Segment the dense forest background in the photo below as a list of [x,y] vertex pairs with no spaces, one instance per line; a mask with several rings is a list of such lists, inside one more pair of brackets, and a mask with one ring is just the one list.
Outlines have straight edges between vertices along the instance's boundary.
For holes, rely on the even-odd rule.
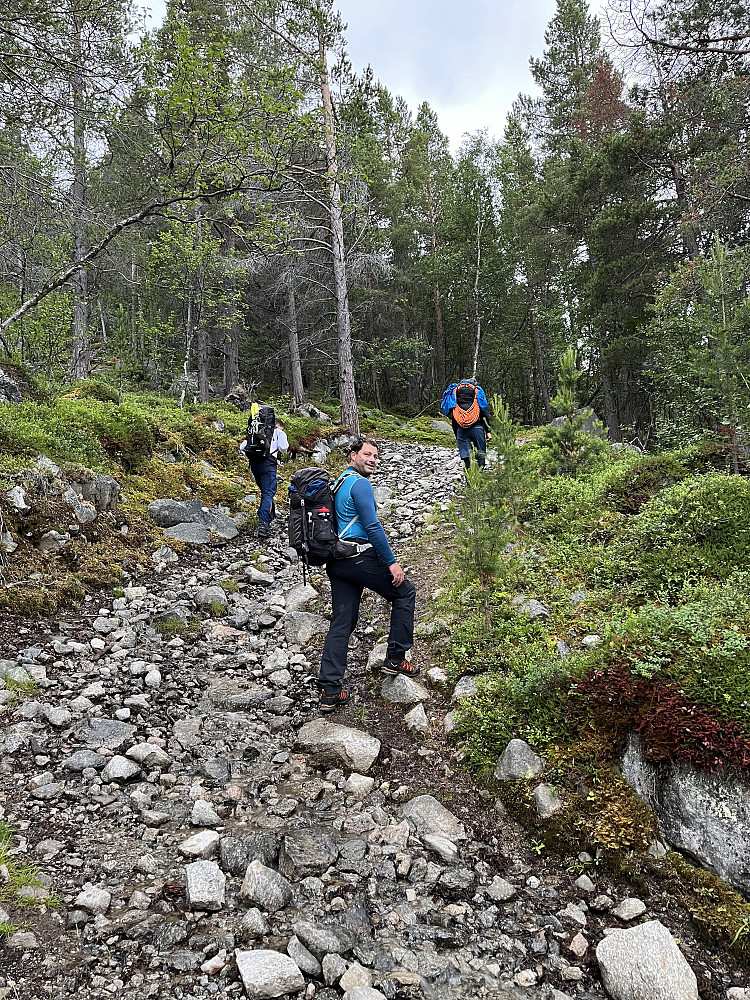
[[358,77],[347,64],[344,28],[328,0],[170,0],[163,25],[147,34],[125,0],[11,0],[0,33],[0,354],[55,382],[111,369],[129,382],[209,399],[245,382],[306,398],[340,397],[342,422],[358,429],[358,400],[413,413],[433,407],[447,381],[474,374],[527,425],[552,418],[560,357],[571,344],[579,352],[579,400],[597,410],[613,439],[668,446],[712,432],[732,435],[747,422],[750,393],[749,303],[750,115],[750,5],[709,0],[614,0],[606,26],[591,15],[584,0],[562,0],[530,65],[539,94],[518,97],[499,141],[482,132],[467,137],[455,156],[427,103],[413,112],[369,71]]

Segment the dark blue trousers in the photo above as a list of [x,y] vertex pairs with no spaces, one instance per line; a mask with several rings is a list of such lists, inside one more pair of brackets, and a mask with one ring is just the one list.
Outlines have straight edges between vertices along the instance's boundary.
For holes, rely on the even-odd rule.
[[261,493],[261,498],[258,513],[259,523],[268,527],[273,516],[272,509],[277,486],[277,464],[275,460],[270,458],[249,462],[251,473]]
[[484,427],[480,424],[476,424],[469,428],[459,427],[456,432],[456,436],[459,454],[467,468],[473,451],[480,467],[484,467],[486,459],[486,443]]
[[389,570],[371,549],[354,558],[331,560],[327,563],[327,573],[330,580],[333,606],[331,624],[323,649],[318,686],[328,694],[337,694],[341,689],[346,668],[349,639],[357,623],[362,593],[365,588],[373,590],[391,603],[390,629],[388,641],[388,658],[402,660],[413,644],[415,602],[416,592],[412,583],[405,579],[400,587],[395,587]]

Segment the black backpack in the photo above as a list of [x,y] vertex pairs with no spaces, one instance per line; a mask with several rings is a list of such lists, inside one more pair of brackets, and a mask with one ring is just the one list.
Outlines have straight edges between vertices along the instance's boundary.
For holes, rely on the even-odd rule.
[[246,443],[244,454],[251,461],[258,461],[270,457],[270,449],[276,421],[273,406],[263,406],[258,408],[255,414],[251,410],[251,417],[248,423],[246,435]]
[[289,502],[290,508],[288,526],[289,545],[299,554],[304,566],[321,566],[330,558],[345,558],[358,552],[356,543],[339,540],[338,535],[335,508],[335,495],[346,476],[342,476],[335,484],[331,484],[331,477],[327,470],[316,467],[310,467],[298,471],[292,476],[289,487]]

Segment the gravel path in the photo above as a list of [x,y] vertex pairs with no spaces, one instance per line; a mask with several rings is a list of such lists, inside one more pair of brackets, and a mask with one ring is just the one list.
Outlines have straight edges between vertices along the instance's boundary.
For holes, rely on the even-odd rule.
[[[0,921],[26,925],[0,945],[0,997],[133,997],[175,998],[313,996],[323,999],[535,997],[603,997],[594,949],[607,927],[626,928],[646,908],[631,904],[633,916],[610,913],[629,891],[597,874],[585,875],[576,859],[556,866],[541,858],[457,763],[442,734],[449,694],[401,679],[380,684],[376,644],[388,611],[374,595],[366,600],[350,661],[356,697],[350,708],[323,723],[316,711],[316,664],[327,623],[325,578],[305,587],[280,531],[267,544],[244,538],[132,580],[123,596],[93,599],[53,621],[14,628],[0,652],[0,677],[34,676],[36,692],[22,697],[0,689],[0,817],[15,829],[14,861],[39,865],[42,886],[24,888],[25,908],[0,900]],[[387,449],[374,483],[397,548],[421,538],[409,556],[422,600],[440,581],[444,526],[429,516],[446,509],[462,470],[452,450],[398,444]],[[741,982],[688,935],[680,946],[716,998]],[[653,899],[645,916],[668,918],[666,902]],[[417,643],[415,655],[427,680],[427,651]]]

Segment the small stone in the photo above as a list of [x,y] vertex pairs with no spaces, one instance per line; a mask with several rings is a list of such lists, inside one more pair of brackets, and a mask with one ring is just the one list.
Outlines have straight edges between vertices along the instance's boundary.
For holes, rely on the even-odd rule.
[[516,887],[503,878],[496,876],[486,890],[487,895],[494,900],[501,902],[506,902],[514,898],[518,891]]
[[223,822],[210,803],[201,799],[195,801],[191,814],[191,822],[194,826],[213,827],[223,826]]
[[299,992],[305,988],[305,980],[300,970],[291,958],[276,951],[260,949],[253,951],[239,951],[236,955],[236,964],[247,995],[252,1000],[256,998],[276,998]]
[[519,987],[527,988],[537,985],[538,977],[535,971],[526,969],[528,970],[522,970],[515,974],[514,980]]
[[125,782],[140,776],[142,772],[140,766],[135,762],[121,755],[116,755],[110,759],[102,772],[102,780],[106,782]]
[[405,715],[404,720],[406,727],[411,733],[424,735],[429,732],[429,721],[424,708],[422,704],[418,704]]
[[594,892],[596,887],[589,877],[585,874],[583,874],[575,881],[574,885],[583,892],[589,893]]
[[338,954],[328,954],[323,957],[321,964],[324,980],[327,985],[331,986],[337,983],[345,972],[347,968],[345,960]]
[[583,958],[588,950],[589,942],[582,933],[578,932],[569,944],[569,951],[578,958]]
[[509,743],[499,760],[494,773],[495,778],[502,781],[526,779],[537,775],[544,768],[544,762],[525,741],[518,739],[513,739]]
[[226,877],[219,867],[215,862],[203,860],[195,862],[186,866],[186,894],[189,906],[194,910],[202,910],[212,912],[220,910],[223,906],[225,897]]
[[80,892],[73,903],[75,907],[93,915],[105,914],[109,908],[111,901],[111,894],[106,890],[100,889],[90,886]]
[[647,908],[645,903],[639,899],[630,897],[623,900],[612,910],[613,915],[624,922],[629,922],[641,916],[646,912]]
[[534,791],[534,800],[538,816],[542,819],[547,819],[562,809],[563,804],[559,796],[551,786],[543,783],[538,786]]
[[375,783],[374,778],[354,772],[347,778],[344,788],[347,794],[351,795],[358,801],[362,801],[369,795],[373,788]]
[[184,856],[205,859],[210,857],[216,852],[221,838],[215,831],[209,830],[205,830],[188,838],[179,845],[179,850]]

